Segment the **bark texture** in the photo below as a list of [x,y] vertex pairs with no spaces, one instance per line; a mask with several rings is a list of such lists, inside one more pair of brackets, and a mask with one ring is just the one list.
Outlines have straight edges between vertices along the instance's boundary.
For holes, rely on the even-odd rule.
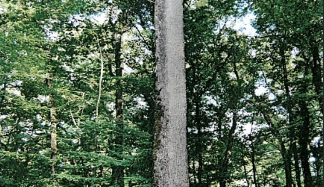
[[158,92],[158,97],[156,115],[156,124],[154,154],[154,186],[165,187],[189,187],[186,139],[186,93],[185,74],[184,51],[183,16],[182,0],[156,0],[155,5],[155,14],[156,38],[157,77],[156,88]]

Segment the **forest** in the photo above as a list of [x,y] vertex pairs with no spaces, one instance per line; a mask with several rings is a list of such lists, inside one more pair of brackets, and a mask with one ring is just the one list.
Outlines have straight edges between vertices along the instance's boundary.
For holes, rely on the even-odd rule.
[[[170,186],[170,187],[318,187],[323,186],[323,0],[317,0],[4,0],[0,1],[0,187],[97,187],[101,186],[130,187]],[[184,177],[181,183],[172,183],[171,178],[180,175]],[[172,114],[172,108],[184,109],[181,115]],[[173,65],[170,59],[175,55],[179,60],[180,65]],[[170,100],[161,99],[161,95],[175,93]],[[166,45],[160,38],[161,33],[168,33]],[[179,36],[170,34],[180,28]],[[173,156],[181,159],[182,163],[172,160]],[[169,87],[159,87],[169,80]],[[176,165],[175,170],[169,168],[171,162]],[[168,61],[169,65],[160,64],[161,60]],[[173,89],[173,81],[177,81],[178,87]],[[160,19],[168,20],[165,27]],[[165,130],[164,125],[175,130]],[[160,107],[166,101],[168,107]],[[170,114],[162,113],[169,109]],[[166,79],[164,73],[170,75]]]

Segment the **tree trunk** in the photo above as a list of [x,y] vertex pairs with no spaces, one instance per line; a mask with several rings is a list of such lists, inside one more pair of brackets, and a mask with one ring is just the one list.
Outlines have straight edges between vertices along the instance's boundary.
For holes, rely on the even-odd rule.
[[286,185],[284,186],[288,187],[291,187],[293,182],[292,178],[291,167],[291,158],[289,154],[288,153],[283,141],[282,140],[278,141],[280,142],[281,154],[283,159],[284,165],[285,175],[286,181]]
[[233,145],[234,140],[234,136],[233,138],[237,125],[237,115],[234,111],[232,120],[233,120],[231,128],[227,137],[227,140],[226,149],[223,156],[223,160],[221,166],[221,172],[220,187],[226,187],[226,183],[228,179],[228,167],[229,161],[231,157],[231,153]]
[[102,89],[102,85],[104,70],[104,65],[102,52],[101,47],[99,42],[98,40],[98,45],[100,57],[99,56],[100,62],[100,73],[98,85],[98,97],[96,107],[96,120],[98,120],[99,114],[99,108],[101,97]]
[[244,157],[245,156],[244,153],[244,149],[245,149],[243,145],[243,142],[241,145],[241,155],[242,163],[243,167],[244,175],[247,185],[247,187],[250,187],[250,185],[248,177],[248,173],[246,167],[247,163],[245,162]]
[[[121,56],[121,40],[122,36],[121,33],[118,37],[117,35],[115,50],[115,56],[116,76],[117,80],[116,83],[117,87],[115,95],[115,99],[116,121],[116,128],[115,149],[116,155],[119,160],[123,159],[122,154],[123,156],[123,144],[124,140],[123,133],[124,129],[123,118],[123,94],[121,78],[122,77]],[[124,185],[124,168],[121,166],[115,166],[114,165],[112,174],[113,182],[113,183],[118,185],[119,187],[123,187]]]
[[[289,132],[288,136],[290,137],[291,146],[291,150],[293,149],[292,148],[296,147],[295,136],[295,130],[293,125],[292,127],[293,122],[292,103],[292,99],[291,99],[289,86],[288,73],[286,62],[285,51],[285,45],[284,41],[283,41],[280,48],[281,64],[283,72],[283,80],[285,92],[285,94],[287,98],[287,102],[286,106],[283,106],[287,109],[288,115],[288,126]],[[281,145],[282,150],[286,153],[281,153],[285,155],[286,159],[284,159],[284,164],[287,171],[286,172],[286,186],[289,187],[293,185],[292,175],[291,166],[292,165],[291,160],[292,155],[290,150],[286,151],[285,145]]]
[[220,176],[221,175],[220,183],[220,187],[226,187],[226,182],[227,168],[223,168],[225,169],[221,169],[222,174],[221,172]]
[[[229,178],[228,173],[228,165],[231,157],[231,153],[233,145],[234,139],[234,134],[237,127],[237,122],[238,118],[237,115],[237,111],[236,111],[238,106],[237,106],[240,95],[241,90],[240,91],[239,89],[239,93],[237,93],[235,100],[236,101],[232,101],[235,110],[233,113],[232,121],[232,125],[230,130],[226,138],[227,139],[226,144],[226,149],[223,156],[223,160],[221,161],[220,178],[220,187],[226,187],[226,184]],[[233,69],[240,89],[241,89],[241,81],[239,74],[237,70],[236,63],[236,57],[234,54]]]
[[201,97],[197,94],[199,93],[194,93],[195,95],[195,118],[197,129],[197,142],[196,147],[197,145],[198,163],[198,175],[197,173],[198,179],[198,184],[201,185],[203,184],[202,180],[203,166],[203,153],[202,146],[202,129],[201,124],[200,107],[200,99]]
[[[55,173],[56,173],[55,168],[55,162],[57,158],[57,133],[56,128],[57,130],[57,125],[55,115],[55,101],[52,94],[51,96],[50,94],[50,98],[49,105],[50,105],[49,118],[51,130],[50,129],[51,147],[51,158],[53,163],[52,164],[52,169],[53,185],[54,187],[56,186]],[[49,76],[46,81],[49,89],[52,89],[52,84]]]
[[193,158],[192,164],[193,162],[192,166],[193,164],[192,172],[193,174],[194,186],[198,186],[197,181],[198,180],[197,177],[196,169],[195,162],[196,162]]
[[281,153],[284,164],[285,175],[286,181],[286,187],[290,187],[292,186],[292,182],[291,165],[291,158],[288,153],[287,155],[287,150],[285,144],[282,139],[279,132],[274,125],[271,120],[270,116],[263,111],[261,111],[261,112],[264,117],[264,118],[269,125],[271,129],[271,131],[278,139],[280,146],[280,153]]
[[321,181],[322,176],[321,175],[321,171],[322,165],[320,161],[321,159],[321,153],[323,150],[321,146],[320,145],[320,141],[322,140],[318,140],[318,142],[313,145],[309,146],[311,147],[311,154],[312,152],[314,159],[315,157],[314,167],[315,165],[315,174],[316,178],[314,182],[314,186],[320,186],[322,184]]
[[254,143],[252,137],[253,136],[250,136],[251,142],[252,155],[251,156],[252,165],[253,177],[253,182],[255,185],[255,187],[258,187],[257,176],[257,171],[255,161],[255,152]]
[[304,185],[308,187],[309,186],[313,186],[312,178],[311,175],[309,161],[308,163],[309,157],[308,145],[309,141],[309,135],[310,121],[309,112],[305,101],[301,101],[300,105],[301,109],[301,116],[303,116],[303,124],[300,131],[300,135],[299,139],[300,149],[301,165],[302,165],[304,180]]
[[186,92],[185,73],[184,50],[183,19],[183,9],[182,0],[156,0],[155,5],[155,14],[156,38],[157,77],[156,88],[158,92],[158,97],[156,113],[156,123],[154,153],[154,186],[165,187],[189,187],[189,182],[187,156],[186,123]]
[[[198,186],[202,186],[203,184],[202,180],[203,172],[203,163],[204,165],[203,159],[203,155],[202,130],[201,118],[200,111],[201,107],[200,102],[201,104],[201,99],[202,93],[194,89],[195,85],[199,85],[199,75],[196,74],[197,70],[197,69],[194,63],[192,66],[193,72],[192,88],[192,92],[194,99],[193,101],[195,109],[195,116],[194,120],[195,124],[194,125],[197,129],[197,137],[195,143],[195,145],[196,149],[194,158],[195,158],[198,158],[198,168],[196,176],[198,180]],[[193,162],[197,162],[196,161],[195,159],[194,160]]]
[[[287,171],[286,174],[286,186],[291,186],[295,184],[293,184],[292,175],[292,163],[291,159],[294,152],[296,148],[295,134],[295,130],[296,130],[293,124],[293,117],[292,108],[291,104],[292,102],[290,94],[288,78],[288,72],[287,70],[285,57],[283,57],[282,64],[284,72],[284,80],[285,94],[287,98],[287,106],[285,106],[287,110],[288,114],[288,128],[289,132],[288,136],[290,137],[290,141],[291,143],[289,147],[290,149],[287,151],[285,150],[286,153],[282,153],[285,154],[286,159],[285,159],[287,163],[284,164]],[[296,168],[296,163],[295,166],[295,170],[297,182],[298,182],[299,167]],[[298,158],[294,157],[294,161],[298,163]],[[286,149],[283,144],[282,148]]]
[[312,76],[312,81],[315,88],[315,91],[317,95],[318,101],[321,109],[322,115],[323,113],[323,98],[322,93],[323,95],[323,89],[322,87],[323,83],[321,77],[322,77],[320,61],[319,50],[316,42],[313,40],[312,44],[314,44],[311,49],[313,58],[311,66]]
[[202,137],[202,131],[201,124],[197,124],[200,126],[198,126],[197,139],[198,140],[197,147],[198,151],[197,149],[198,155],[198,183],[199,185],[203,185],[202,177],[203,173],[203,165],[202,144],[201,145]]
[[301,175],[299,163],[299,158],[297,150],[296,144],[295,142],[292,146],[294,157],[294,165],[296,176],[297,187],[302,187],[301,184]]
[[246,164],[243,165],[245,179],[247,184],[247,187],[250,187],[250,185],[247,171],[246,166]]
[[251,143],[251,160],[252,164],[253,178],[253,182],[255,185],[255,187],[258,187],[257,174],[257,172],[255,157],[256,154],[254,144],[255,146],[256,141],[254,141],[253,132],[254,119],[254,115],[253,113],[252,117],[251,132],[249,136],[249,139]]
[[[309,159],[309,152],[308,148],[310,133],[310,116],[306,101],[302,98],[300,98],[299,102],[300,112],[300,116],[302,116],[303,123],[302,124],[300,128],[299,135],[300,154],[302,170],[303,170],[304,182],[304,187],[313,186],[313,183],[310,169],[310,165],[308,161]],[[307,94],[307,84],[305,79],[301,90],[303,94]],[[304,75],[305,77],[308,73],[308,68],[306,65]]]

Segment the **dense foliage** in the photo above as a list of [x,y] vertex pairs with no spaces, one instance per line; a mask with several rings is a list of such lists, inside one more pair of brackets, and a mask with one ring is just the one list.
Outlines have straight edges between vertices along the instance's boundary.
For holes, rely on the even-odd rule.
[[[156,97],[155,86],[154,27],[154,2],[147,0],[92,0],[32,1],[22,0],[10,1],[0,0],[0,186],[152,186],[154,121]],[[310,186],[322,186],[323,182],[323,73],[323,50],[322,45],[323,1],[248,0],[244,1],[186,0],[184,5],[186,69],[187,83],[187,109],[189,169],[191,186]],[[246,15],[256,16],[252,23],[257,32],[251,36],[234,28],[233,24]]]

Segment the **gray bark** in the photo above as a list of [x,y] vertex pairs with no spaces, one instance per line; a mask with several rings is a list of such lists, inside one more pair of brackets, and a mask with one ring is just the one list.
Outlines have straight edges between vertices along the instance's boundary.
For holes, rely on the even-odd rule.
[[183,9],[182,0],[156,0],[155,5],[155,14],[156,38],[157,77],[156,88],[158,92],[158,97],[156,113],[156,124],[154,152],[154,186],[167,187],[189,187],[187,155],[186,126],[186,94],[185,73],[184,50],[183,17]]

